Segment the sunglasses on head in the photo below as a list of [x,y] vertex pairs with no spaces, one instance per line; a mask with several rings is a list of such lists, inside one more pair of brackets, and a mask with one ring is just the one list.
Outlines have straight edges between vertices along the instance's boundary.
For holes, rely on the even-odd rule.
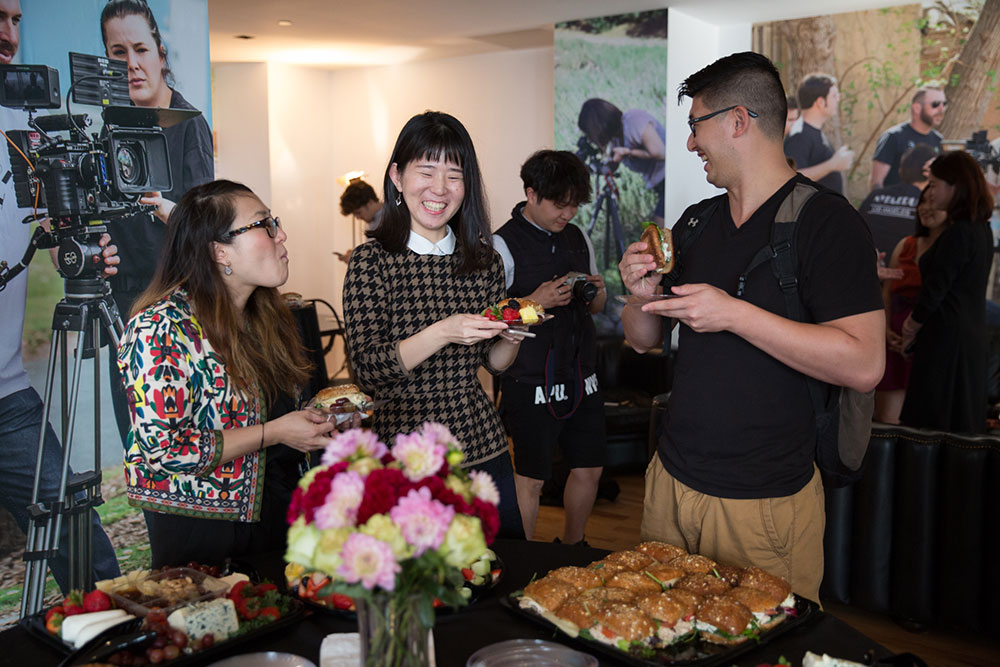
[[280,228],[280,218],[269,216],[263,219],[225,233],[220,236],[220,240],[224,242],[229,241],[234,237],[257,228],[263,227],[271,239],[275,238],[278,228]]

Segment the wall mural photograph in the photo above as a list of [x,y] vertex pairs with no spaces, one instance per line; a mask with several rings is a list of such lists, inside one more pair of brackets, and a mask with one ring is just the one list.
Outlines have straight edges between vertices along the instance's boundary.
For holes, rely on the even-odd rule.
[[654,221],[662,226],[664,215],[666,69],[667,65],[667,10],[658,10],[566,22],[555,25],[555,148],[575,152],[587,165],[593,176],[592,202],[580,206],[574,223],[582,227],[594,246],[596,264],[607,285],[610,297],[603,313],[595,316],[599,334],[621,333],[620,312],[622,305],[614,297],[623,293],[617,266],[626,246],[639,239],[643,222]]

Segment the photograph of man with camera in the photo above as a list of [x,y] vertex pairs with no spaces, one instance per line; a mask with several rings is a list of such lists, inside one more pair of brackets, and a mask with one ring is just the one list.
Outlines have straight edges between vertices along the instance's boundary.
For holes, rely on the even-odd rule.
[[532,329],[535,337],[525,339],[515,362],[503,375],[500,411],[514,444],[516,492],[527,539],[533,538],[542,486],[551,477],[553,457],[559,445],[570,470],[563,497],[566,514],[563,541],[572,544],[583,542],[585,526],[593,506],[606,455],[604,404],[596,376],[596,330],[591,314],[601,312],[608,297],[604,281],[596,267],[593,246],[582,230],[571,222],[580,204],[592,198],[588,168],[569,151],[540,150],[532,155],[520,169],[527,200],[514,206],[511,219],[494,234],[494,247],[503,258],[508,296],[528,298],[541,304],[555,318]]

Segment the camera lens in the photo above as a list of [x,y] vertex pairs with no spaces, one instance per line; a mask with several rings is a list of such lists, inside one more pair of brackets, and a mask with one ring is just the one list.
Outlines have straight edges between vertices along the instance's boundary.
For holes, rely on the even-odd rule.
[[145,180],[142,170],[142,161],[141,156],[137,153],[136,148],[128,144],[121,144],[116,151],[116,161],[119,175],[124,183],[128,185],[141,185]]
[[589,304],[597,297],[597,287],[591,282],[583,280],[579,280],[574,282],[572,290],[574,298],[578,299],[584,303]]

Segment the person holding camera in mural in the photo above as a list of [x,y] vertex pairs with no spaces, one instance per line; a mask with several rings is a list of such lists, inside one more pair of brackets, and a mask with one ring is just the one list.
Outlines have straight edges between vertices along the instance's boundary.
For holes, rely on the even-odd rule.
[[501,412],[514,444],[515,485],[526,536],[533,537],[542,485],[551,476],[554,451],[559,445],[570,469],[563,497],[566,514],[563,541],[573,544],[582,542],[606,456],[606,446],[603,399],[596,377],[596,330],[591,315],[602,310],[608,297],[603,278],[597,271],[592,244],[580,228],[570,223],[580,204],[590,201],[591,192],[588,169],[574,154],[567,151],[542,150],[532,154],[520,170],[527,200],[513,207],[512,218],[494,234],[494,247],[503,259],[508,296],[538,302],[554,319],[533,328],[534,338],[526,338],[515,361],[502,378]]
[[[27,508],[31,501],[37,460],[40,429],[45,428],[41,474],[39,482],[39,498],[44,501],[55,500],[59,492],[63,452],[57,436],[50,424],[42,422],[43,406],[41,398],[32,386],[22,358],[22,336],[27,300],[28,273],[24,272],[11,280],[0,292],[0,313],[4,313],[4,323],[0,330],[0,504],[13,516],[21,531],[28,533],[29,515]],[[29,245],[32,229],[21,220],[32,213],[31,209],[17,207],[14,178],[4,178],[0,183],[0,259],[12,260],[14,252],[19,257]],[[19,0],[0,0],[0,64],[10,64],[19,48],[22,13]],[[93,567],[95,580],[119,575],[118,563],[111,543],[95,510],[90,510],[93,547]],[[59,553],[49,561],[52,573],[62,591],[67,594],[70,576],[69,543],[69,521],[63,521]],[[0,107],[0,130],[27,128],[27,112]],[[108,236],[104,234],[100,241],[106,276],[115,274],[119,260]],[[0,173],[10,174],[11,165],[8,150],[0,150]]]
[[[206,120],[199,115],[163,129],[167,144],[173,190],[148,194],[139,201],[157,206],[152,215],[138,215],[112,221],[108,227],[123,257],[122,269],[110,282],[120,315],[127,323],[134,300],[150,285],[160,254],[169,214],[182,195],[193,187],[214,180],[212,135]],[[173,76],[170,70],[167,51],[154,15],[144,0],[111,0],[103,9],[100,20],[103,44],[109,58],[126,61],[128,66],[129,94],[134,105],[141,107],[195,110],[179,92],[171,87]],[[123,445],[131,428],[122,380],[113,358],[110,365],[112,402]]]
[[658,226],[662,227],[664,222],[665,132],[660,121],[644,110],[633,109],[623,112],[609,101],[598,98],[590,98],[583,103],[578,118],[578,127],[588,139],[600,149],[607,152],[614,163],[621,163],[641,176],[647,190],[657,190],[657,204],[651,216]]

